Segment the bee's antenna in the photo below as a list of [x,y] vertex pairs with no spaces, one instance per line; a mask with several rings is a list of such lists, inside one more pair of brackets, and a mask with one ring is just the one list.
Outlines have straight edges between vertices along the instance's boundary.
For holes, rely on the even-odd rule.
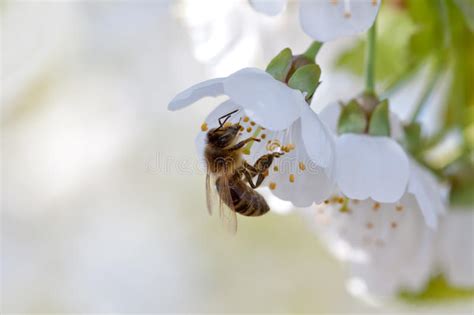
[[[217,130],[223,127],[223,126],[232,115],[233,114],[239,111],[241,109],[237,109],[225,115],[221,116],[218,120],[219,124],[219,128],[218,126]],[[221,120],[224,119],[224,121]]]

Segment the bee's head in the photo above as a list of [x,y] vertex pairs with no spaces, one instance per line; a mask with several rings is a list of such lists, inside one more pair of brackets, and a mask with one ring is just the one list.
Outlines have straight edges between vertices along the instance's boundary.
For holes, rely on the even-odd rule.
[[220,127],[209,130],[207,134],[207,140],[209,144],[222,148],[224,148],[234,143],[237,138],[239,132],[241,127],[239,123],[235,123],[237,124],[232,124],[227,126],[227,124]]

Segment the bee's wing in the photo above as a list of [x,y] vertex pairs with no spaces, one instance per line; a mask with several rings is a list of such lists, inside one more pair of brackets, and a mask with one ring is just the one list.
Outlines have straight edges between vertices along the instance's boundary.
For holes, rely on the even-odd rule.
[[224,225],[230,233],[235,234],[237,230],[237,218],[235,210],[233,204],[227,176],[221,176],[219,184],[220,187],[219,192],[219,216]]
[[218,196],[215,185],[215,178],[213,177],[208,168],[206,176],[206,202],[208,211],[211,216],[212,214],[214,209],[218,202]]

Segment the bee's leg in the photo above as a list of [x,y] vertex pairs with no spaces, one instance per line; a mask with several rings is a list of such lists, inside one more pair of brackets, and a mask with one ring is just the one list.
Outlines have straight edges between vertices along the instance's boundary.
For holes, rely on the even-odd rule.
[[243,163],[242,167],[246,169],[251,175],[253,177],[254,177],[259,173],[257,169],[244,160]]
[[278,158],[285,153],[275,152],[273,153],[267,154],[260,157],[255,163],[253,167],[260,173],[264,172],[269,169],[273,162],[274,158]]
[[246,168],[242,167],[241,169],[241,173],[244,175],[246,180],[253,189],[257,188],[258,186],[258,185],[253,183],[252,175],[250,173]]
[[257,180],[253,188],[256,188],[260,186],[265,178],[268,176],[268,170],[273,162],[274,158],[278,158],[285,153],[273,152],[275,153],[267,154],[262,156],[257,160],[253,166],[249,165],[249,164],[244,162],[244,166],[248,169],[254,170],[253,171],[253,176],[259,175],[258,176]]
[[242,148],[248,143],[252,141],[256,141],[258,142],[262,141],[260,139],[251,137],[241,141],[228,149],[226,150],[231,151],[233,151],[238,150]]

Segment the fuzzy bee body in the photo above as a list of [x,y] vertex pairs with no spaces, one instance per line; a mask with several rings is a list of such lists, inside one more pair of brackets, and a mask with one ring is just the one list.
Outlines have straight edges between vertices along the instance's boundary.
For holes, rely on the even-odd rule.
[[[235,233],[237,227],[236,218],[236,213],[246,216],[261,216],[269,211],[269,207],[263,196],[254,190],[262,183],[267,174],[274,157],[279,157],[282,153],[277,153],[267,154],[263,156],[252,166],[242,159],[242,150],[246,144],[252,141],[260,141],[260,139],[250,138],[237,142],[239,132],[241,127],[239,123],[228,125],[220,122],[220,127],[209,130],[207,134],[207,142],[204,153],[207,165],[206,187],[207,203],[208,210],[212,214],[213,203],[211,193],[214,186],[217,191],[219,199],[219,208],[220,216]],[[256,184],[253,183],[253,178],[258,176]]]

